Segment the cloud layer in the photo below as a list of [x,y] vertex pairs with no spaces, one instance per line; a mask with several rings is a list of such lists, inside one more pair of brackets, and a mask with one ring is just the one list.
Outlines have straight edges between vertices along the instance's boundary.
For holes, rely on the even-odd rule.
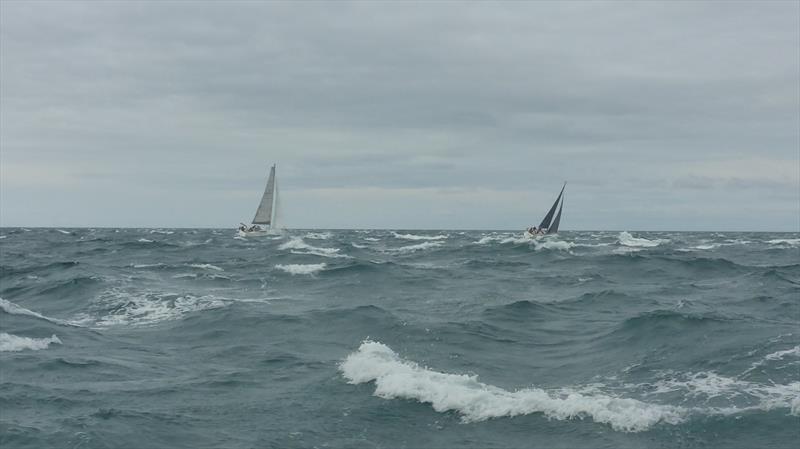
[[520,228],[540,220],[564,180],[568,180],[564,229],[713,229],[800,230],[800,6],[795,2],[575,2],[443,3],[113,2],[2,2],[0,9],[0,226],[231,226],[250,217],[260,197],[268,165],[277,161],[287,224],[293,227]]

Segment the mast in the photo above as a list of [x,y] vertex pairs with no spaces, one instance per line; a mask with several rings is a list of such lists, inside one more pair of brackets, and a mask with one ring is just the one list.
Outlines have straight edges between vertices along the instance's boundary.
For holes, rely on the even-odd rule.
[[275,187],[275,167],[274,163],[270,170],[268,180],[261,200],[252,223],[257,224],[271,225],[272,221]]
[[549,211],[540,224],[539,229],[545,228],[546,229],[550,227],[552,218],[556,211],[556,209],[560,201],[564,191],[567,182],[565,182],[556,200]]

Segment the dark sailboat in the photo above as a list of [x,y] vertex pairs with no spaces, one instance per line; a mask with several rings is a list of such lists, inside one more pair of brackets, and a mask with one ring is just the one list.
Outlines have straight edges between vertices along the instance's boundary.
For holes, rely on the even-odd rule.
[[540,224],[538,228],[527,229],[526,234],[530,236],[534,236],[546,234],[552,234],[557,233],[560,223],[563,209],[565,182],[557,198],[548,212]]

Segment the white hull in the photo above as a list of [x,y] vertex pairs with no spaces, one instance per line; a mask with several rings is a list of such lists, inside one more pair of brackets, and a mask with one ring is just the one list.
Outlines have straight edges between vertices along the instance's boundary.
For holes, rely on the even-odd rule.
[[276,235],[281,234],[277,231],[273,230],[247,231],[238,230],[238,236],[245,237],[256,237],[272,235]]

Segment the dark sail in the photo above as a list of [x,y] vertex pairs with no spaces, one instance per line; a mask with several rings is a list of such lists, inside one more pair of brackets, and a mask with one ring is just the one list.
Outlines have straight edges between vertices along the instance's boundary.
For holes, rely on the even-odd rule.
[[538,229],[546,229],[550,227],[552,218],[556,211],[556,209],[561,199],[566,183],[565,182],[559,195],[551,208],[540,224]]
[[562,196],[561,206],[560,207],[556,216],[547,232],[548,234],[555,233],[558,231],[559,226],[561,218],[562,210],[563,212],[564,197]]

